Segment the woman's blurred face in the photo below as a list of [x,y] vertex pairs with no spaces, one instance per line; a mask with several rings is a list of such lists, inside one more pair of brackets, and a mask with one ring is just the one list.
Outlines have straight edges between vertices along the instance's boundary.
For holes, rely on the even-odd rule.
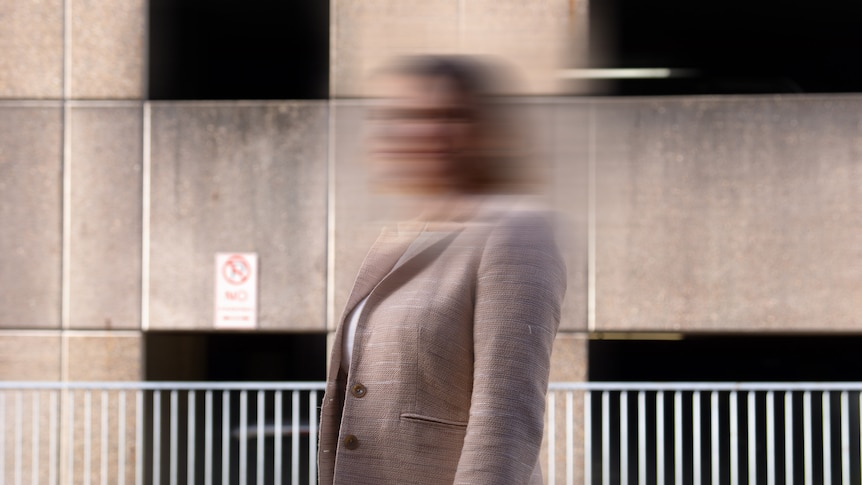
[[370,146],[377,182],[387,189],[392,189],[409,193],[441,194],[466,191],[469,158],[476,148],[476,117],[471,105],[455,88],[450,80],[443,77],[392,76],[384,80],[384,101],[372,111]]

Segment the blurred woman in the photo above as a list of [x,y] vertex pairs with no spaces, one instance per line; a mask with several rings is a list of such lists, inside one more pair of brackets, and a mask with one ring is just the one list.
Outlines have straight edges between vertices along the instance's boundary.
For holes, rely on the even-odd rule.
[[542,482],[539,460],[551,350],[559,322],[561,300],[565,289],[565,273],[549,222],[542,212],[524,207],[523,197],[510,194],[521,182],[514,172],[500,108],[492,95],[493,78],[479,61],[458,57],[425,56],[403,60],[383,74],[387,98],[373,111],[374,134],[370,140],[378,184],[419,197],[419,216],[383,231],[361,266],[336,333],[321,417],[318,460],[320,484],[522,484]]

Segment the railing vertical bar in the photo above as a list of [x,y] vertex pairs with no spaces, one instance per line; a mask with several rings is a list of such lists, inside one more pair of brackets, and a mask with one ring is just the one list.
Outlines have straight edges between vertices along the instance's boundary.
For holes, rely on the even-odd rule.
[[312,390],[309,394],[309,457],[309,485],[317,485],[317,477],[316,473],[317,469],[316,463],[317,437],[317,424],[319,413],[318,415],[317,402],[317,392]]
[[610,423],[609,400],[609,392],[606,390],[602,392],[602,412],[601,416],[602,422],[602,432],[601,436],[602,442],[602,483],[605,485],[610,485]]
[[642,485],[646,485],[647,475],[647,463],[646,455],[647,451],[646,428],[646,397],[644,391],[638,391],[638,411],[637,415],[638,427],[638,483]]
[[187,392],[187,419],[188,423],[187,432],[187,464],[186,462],[187,479],[186,483],[190,485],[195,483],[196,467],[196,463],[195,459],[196,453],[196,392],[192,390]]
[[247,485],[247,456],[248,452],[247,448],[248,430],[247,424],[248,414],[247,390],[242,390],[240,393],[240,414],[239,457],[239,485]]
[[656,475],[658,484],[665,484],[665,458],[664,451],[665,447],[664,424],[664,391],[658,391],[656,395]]
[[170,451],[169,463],[170,481],[170,485],[178,485],[178,394],[177,390],[171,390],[170,395],[170,421],[169,425],[170,431]]
[[775,471],[776,457],[775,428],[775,415],[774,392],[770,390],[766,395],[766,434],[767,456],[767,485],[775,485],[776,481]]
[[710,469],[711,473],[711,485],[718,485],[720,476],[720,454],[719,445],[720,441],[719,418],[719,391],[712,391],[710,397],[710,409],[711,419],[710,423],[711,451]]
[[570,391],[566,393],[566,455],[566,485],[574,485],[574,424],[573,393]]
[[584,481],[585,485],[591,485],[592,481],[592,452],[591,447],[592,437],[591,394],[590,390],[584,393]]
[[548,439],[548,483],[555,483],[556,479],[556,468],[555,463],[556,454],[555,443],[556,439],[555,432],[557,427],[556,424],[556,415],[555,411],[556,405],[555,401],[556,393],[554,392],[550,392],[547,399]]
[[824,483],[828,484],[832,484],[831,471],[832,456],[831,449],[831,417],[830,394],[829,390],[822,393],[822,406],[821,413],[823,448],[823,475]]
[[[859,410],[859,432],[860,440],[862,440],[862,391],[857,394],[857,399]],[[862,442],[860,442],[859,470],[861,476],[862,474]]]
[[50,426],[49,439],[49,485],[57,485],[58,475],[58,460],[60,451],[58,448],[59,422],[58,423],[59,407],[58,393],[54,391],[50,393],[49,426]]
[[730,391],[730,404],[729,408],[730,418],[730,485],[739,485],[739,449],[738,426],[738,397],[736,391]]
[[628,483],[628,441],[629,437],[628,428],[628,394],[625,390],[620,393],[620,483],[624,484]]
[[793,471],[794,456],[793,443],[794,443],[793,436],[793,391],[785,391],[785,435],[784,439],[785,447],[785,485],[793,485],[794,476]]
[[39,480],[40,460],[40,438],[41,432],[40,419],[41,415],[40,394],[40,390],[34,390],[32,398],[32,425],[33,433],[31,453],[31,480],[34,485],[38,485]]
[[153,415],[153,468],[152,472],[153,476],[152,480],[154,485],[159,485],[161,480],[161,395],[161,391],[157,390],[153,392],[153,407],[152,411]]
[[86,390],[84,396],[84,446],[83,450],[84,454],[83,462],[84,470],[84,479],[83,483],[89,485],[91,482],[91,443],[92,421],[92,399],[91,390]]
[[282,481],[282,443],[283,439],[282,422],[282,398],[282,391],[275,391],[274,402],[274,461],[274,483],[277,485],[281,485]]
[[678,485],[683,485],[683,430],[682,407],[682,395],[681,391],[676,391],[674,397],[674,448],[675,452],[674,457],[674,467],[675,483]]
[[118,461],[117,466],[117,485],[122,485],[126,482],[125,477],[126,443],[126,391],[122,390],[118,392],[118,430],[117,447],[118,451],[117,456]]
[[204,427],[205,431],[204,452],[204,485],[212,485],[213,477],[213,392],[212,389],[205,392],[205,418]]
[[748,456],[748,474],[749,478],[748,483],[752,484],[756,483],[757,469],[757,459],[756,420],[756,393],[750,390],[747,394],[747,399],[748,403],[747,410],[748,438],[747,436]]
[[813,485],[813,461],[812,438],[811,395],[811,391],[805,391],[803,395],[803,424],[804,438],[803,442],[804,456],[804,472],[806,485]]
[[693,471],[693,485],[700,485],[702,480],[702,445],[701,441],[702,437],[701,414],[701,398],[700,391],[695,391],[692,396],[692,425],[693,447],[693,461],[692,465]]
[[300,411],[300,394],[298,390],[294,390],[292,393],[292,401],[291,405],[292,417],[292,431],[291,442],[292,446],[291,461],[291,484],[299,484],[299,459]]
[[138,390],[136,393],[136,439],[135,485],[143,485],[143,458],[144,452],[143,448],[144,420],[144,394],[142,390]]
[[104,389],[101,394],[101,436],[100,459],[100,481],[101,485],[107,485],[108,481],[108,430],[109,425],[108,414],[108,392]]
[[850,448],[849,407],[849,398],[847,390],[841,393],[841,429],[842,457],[841,461],[842,465],[842,484],[849,484],[851,479],[850,474]]
[[257,465],[256,472],[256,481],[257,485],[263,485],[264,481],[264,461],[265,457],[264,450],[265,428],[265,391],[259,390],[257,394],[257,452],[256,461]]
[[15,485],[22,485],[23,451],[23,393],[19,390],[15,395],[15,432],[14,465],[14,481]]
[[227,485],[230,483],[230,391],[225,389],[222,393],[222,466],[221,485]]
[[[69,415],[68,432],[68,443],[72,444],[74,441],[75,401],[75,392],[69,389],[68,394],[68,411]],[[68,450],[67,477],[67,483],[74,483],[74,471],[75,451],[75,447],[70,445]]]

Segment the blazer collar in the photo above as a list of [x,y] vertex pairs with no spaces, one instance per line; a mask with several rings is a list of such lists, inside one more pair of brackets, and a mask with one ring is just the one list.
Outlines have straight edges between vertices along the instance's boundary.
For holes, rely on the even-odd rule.
[[[384,228],[381,234],[370,250],[363,263],[357,276],[346,305],[342,319],[381,282],[391,274],[397,271],[407,263],[445,239],[451,238],[464,229],[465,224],[444,222],[431,223],[419,221],[401,222],[391,228]],[[418,242],[417,239],[423,232],[427,233]]]

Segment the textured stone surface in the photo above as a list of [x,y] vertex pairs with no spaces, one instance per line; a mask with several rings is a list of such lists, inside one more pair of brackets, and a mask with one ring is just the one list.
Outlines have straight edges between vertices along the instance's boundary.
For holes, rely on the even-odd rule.
[[85,332],[75,332],[65,337],[68,341],[68,361],[67,378],[71,381],[138,381],[143,378],[142,365],[142,340],[140,332],[99,332],[91,335]]
[[332,3],[334,28],[336,32],[330,70],[334,96],[342,97],[367,94],[366,80],[372,71],[379,68],[393,56],[421,52],[456,52],[458,47],[458,3],[450,0],[336,0]]
[[0,4],[0,81],[0,98],[62,98],[63,42],[63,0],[45,0],[43,1],[5,1]]
[[569,52],[570,39],[577,38],[576,32],[583,31],[585,11],[578,10],[576,3],[568,0],[545,0],[526,2],[519,0],[466,0],[459,2],[444,0],[337,0],[333,4],[336,35],[332,59],[333,93],[339,97],[367,94],[365,82],[369,73],[395,55],[425,53],[456,53],[494,56],[519,69],[525,90],[532,93],[555,93],[559,89],[558,69],[581,51]]
[[862,274],[862,163],[862,101],[858,97],[821,97],[795,98],[687,98],[624,100],[597,103],[597,326],[599,330],[760,331],[857,330],[862,326],[862,286],[858,285]]
[[58,332],[46,332],[42,334],[35,332],[22,333],[5,331],[0,331],[0,380],[24,381],[31,380],[55,381],[60,379],[61,364],[60,337]]
[[373,190],[369,167],[370,161],[365,152],[366,125],[365,121],[369,103],[353,101],[335,102],[333,109],[334,123],[334,172],[333,176],[335,229],[332,240],[334,247],[334,266],[333,270],[334,290],[334,304],[330,326],[334,326],[342,313],[357,273],[366,254],[376,239],[386,220],[396,216],[398,200]]
[[[542,451],[540,457],[546,483],[583,483],[583,453],[584,431],[583,408],[584,391],[573,391],[570,399],[567,391],[558,391],[549,395],[546,422],[550,420],[552,407],[556,426],[546,425]],[[588,357],[588,340],[585,333],[559,333],[555,341],[552,357],[550,382],[583,382],[587,380]],[[569,453],[566,447],[569,433],[573,438],[573,449],[571,455],[574,460],[574,482],[567,481],[566,461]],[[552,464],[548,459],[548,444],[550,439],[554,439],[554,480],[549,476]],[[570,408],[574,417],[572,428],[568,430],[566,416]]]
[[326,256],[327,104],[320,102],[227,103],[158,103],[152,107],[152,143],[150,329],[209,328],[213,325],[214,287],[214,257],[217,252],[257,252],[259,257],[259,327],[299,330],[324,329]]
[[71,232],[70,295],[71,327],[76,328],[139,328],[141,304],[141,228],[142,202],[141,195],[142,149],[141,145],[142,111],[140,107],[112,107],[88,108],[80,107],[72,110],[71,195]]
[[61,310],[62,184],[61,152],[62,148],[62,113],[58,106],[18,106],[0,103],[0,225],[3,229],[0,238],[0,253],[4,258],[3,270],[0,274],[0,327],[11,328],[59,327]]
[[549,94],[559,92],[558,70],[562,68],[571,28],[580,23],[576,17],[575,2],[568,0],[535,0],[526,2],[522,0],[464,0],[460,16],[460,46],[465,52],[489,55],[503,59],[518,69],[527,92]]
[[[95,391],[79,390],[67,395],[66,410],[74,405],[74,441],[75,445],[73,473],[76,482],[83,482],[86,471],[85,439],[87,410],[89,406],[91,436],[90,441],[90,473],[93,481],[102,479],[102,423],[107,421],[107,453],[106,480],[112,482],[124,481],[117,480],[119,451],[125,453],[125,483],[134,480],[134,472],[136,437],[136,399],[134,393],[117,391]],[[142,366],[142,338],[140,332],[72,332],[64,337],[67,341],[68,357],[67,379],[71,381],[140,381],[144,378]],[[121,399],[125,399],[125,439],[120,442],[118,409]],[[62,417],[62,433],[68,433],[70,426],[70,415],[65,413]],[[108,411],[107,419],[103,421],[102,410],[104,405]]]
[[145,52],[146,1],[139,0],[70,0],[72,30],[71,35],[71,95],[75,99],[88,98],[110,99],[121,98],[144,98],[143,87]]
[[588,263],[588,230],[589,142],[590,103],[579,101],[568,101],[555,104],[550,118],[540,131],[553,134],[548,146],[553,146],[552,158],[553,166],[549,181],[554,206],[559,216],[560,246],[566,260],[567,270],[567,290],[562,310],[561,329],[582,331],[587,329]]

